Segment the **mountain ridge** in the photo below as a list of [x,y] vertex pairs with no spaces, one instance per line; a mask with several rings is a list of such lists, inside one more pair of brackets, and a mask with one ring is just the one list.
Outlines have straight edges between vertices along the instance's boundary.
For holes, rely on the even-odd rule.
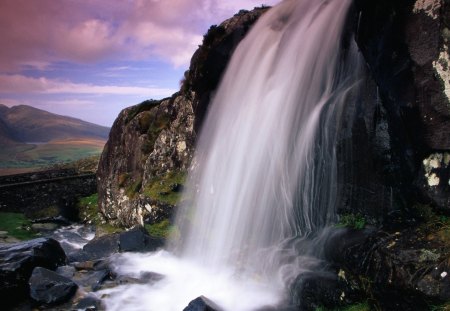
[[9,107],[0,103],[0,143],[9,145],[33,142],[47,142],[55,140],[61,140],[82,137],[107,140],[110,128],[92,123],[79,119],[73,117],[56,114],[27,105],[20,105]]

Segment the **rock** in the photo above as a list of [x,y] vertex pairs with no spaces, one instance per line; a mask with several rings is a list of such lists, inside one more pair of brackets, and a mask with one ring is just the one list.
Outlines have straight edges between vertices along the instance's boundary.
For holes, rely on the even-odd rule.
[[139,252],[154,251],[164,245],[164,241],[159,238],[151,237],[145,229],[141,227],[137,227],[125,232],[120,233],[119,238],[119,248],[121,252]]
[[291,286],[290,290],[292,298],[292,304],[298,306],[299,310],[305,311],[308,310],[315,310],[322,307],[329,309],[333,309],[339,306],[342,306],[353,303],[357,301],[358,293],[354,290],[345,282],[346,281],[331,273],[321,272],[307,272],[299,275],[295,280]]
[[87,243],[83,248],[83,252],[88,256],[90,260],[93,260],[102,258],[107,257],[112,254],[119,252],[120,248],[119,247],[119,234],[111,234],[107,235],[97,238],[95,238]]
[[125,275],[112,275],[112,279],[107,280],[103,283],[99,289],[113,288],[120,285],[131,284],[152,284],[157,282],[163,279],[164,275],[152,272],[141,272],[138,277],[133,277]]
[[64,252],[56,240],[43,238],[39,238],[25,242],[7,245],[0,245],[0,299],[4,305],[12,304],[16,303],[28,295],[28,281],[35,267],[44,267],[50,269],[56,269],[59,265],[64,265],[66,261],[66,257]]
[[75,267],[66,265],[67,266],[61,266],[56,269],[55,272],[60,275],[69,279],[70,279],[74,276],[76,269],[75,271]]
[[31,225],[32,230],[42,232],[52,232],[59,228],[59,225],[55,223],[35,223]]
[[183,311],[217,311],[224,310],[207,298],[203,296],[201,296],[191,301],[186,308],[183,309]]
[[40,303],[48,305],[54,305],[68,301],[75,293],[78,287],[73,281],[54,272],[41,267],[36,267],[33,272],[29,282],[30,286],[30,294],[31,298]]
[[[112,126],[109,138],[101,157],[98,170],[99,210],[107,221],[127,228],[143,224],[144,218],[153,224],[170,217],[174,209],[173,202],[169,204],[160,197],[151,197],[145,189],[155,179],[174,172],[186,172],[190,167],[198,130],[206,113],[210,101],[234,49],[256,21],[269,8],[256,8],[251,11],[243,11],[219,25],[211,27],[205,36],[202,44],[192,57],[190,68],[186,73],[181,90],[170,97],[159,101],[149,100],[135,106],[124,109],[119,115]],[[182,186],[173,184],[171,191],[177,193],[182,190]]]
[[8,232],[6,231],[0,231],[0,238],[6,238],[8,236]]
[[97,291],[106,280],[110,280],[112,277],[112,272],[108,269],[101,270],[90,270],[92,271],[85,270],[79,271],[75,273],[73,280],[87,291]]
[[102,301],[97,298],[92,296],[88,296],[81,299],[80,300],[75,307],[76,310],[89,311],[105,310],[105,309],[101,302]]

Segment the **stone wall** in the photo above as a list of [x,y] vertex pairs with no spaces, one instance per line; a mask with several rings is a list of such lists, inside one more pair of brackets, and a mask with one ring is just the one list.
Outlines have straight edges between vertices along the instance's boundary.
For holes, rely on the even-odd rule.
[[84,174],[78,174],[73,170],[54,170],[34,173],[30,173],[6,176],[0,177],[0,212],[20,212],[25,213],[28,217],[35,218],[42,216],[46,216],[45,210],[51,210],[70,218],[77,215],[71,211],[74,207],[79,197],[89,196],[97,191],[96,175],[92,173]]

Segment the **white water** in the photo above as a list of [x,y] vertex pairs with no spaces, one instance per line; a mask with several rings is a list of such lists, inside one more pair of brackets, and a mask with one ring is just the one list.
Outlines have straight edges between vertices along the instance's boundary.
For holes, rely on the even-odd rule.
[[348,94],[355,84],[356,60],[353,64],[351,54],[344,65],[341,45],[343,28],[351,0],[287,0],[272,9],[263,16],[237,48],[210,108],[199,139],[194,169],[190,175],[186,197],[189,202],[176,218],[182,238],[173,242],[169,250],[178,256],[165,252],[147,255],[123,255],[116,259],[117,273],[128,274],[151,271],[163,274],[167,277],[152,285],[135,285],[106,291],[109,295],[105,300],[109,310],[181,310],[194,298],[203,295],[214,301],[226,310],[254,310],[265,305],[274,305],[281,300],[289,282],[302,271],[313,269],[321,262],[315,256],[322,230],[335,221],[336,177],[335,141],[341,112]]

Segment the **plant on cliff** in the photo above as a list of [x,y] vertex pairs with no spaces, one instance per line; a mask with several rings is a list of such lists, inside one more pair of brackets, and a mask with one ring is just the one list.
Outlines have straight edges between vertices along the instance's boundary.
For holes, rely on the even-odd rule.
[[366,219],[362,215],[358,214],[346,214],[341,216],[338,225],[337,223],[337,227],[344,227],[356,229],[362,229],[365,227],[366,223]]
[[181,197],[181,191],[182,186],[185,182],[186,177],[186,173],[181,171],[175,172],[170,172],[160,177],[156,177],[150,180],[150,181],[143,191],[144,194],[152,199],[168,204],[173,205],[177,204]]
[[176,234],[177,230],[176,226],[171,224],[169,220],[168,219],[164,219],[164,220],[158,223],[152,224],[147,224],[146,223],[145,228],[151,236],[163,238],[167,238],[171,235]]

